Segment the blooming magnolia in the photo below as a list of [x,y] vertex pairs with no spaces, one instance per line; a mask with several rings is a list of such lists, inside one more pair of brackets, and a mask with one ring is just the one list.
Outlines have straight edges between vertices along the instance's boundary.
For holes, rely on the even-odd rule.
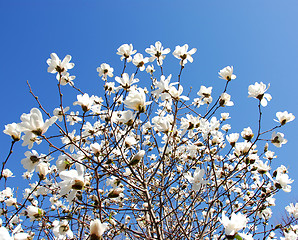
[[139,82],[139,79],[135,78],[134,79],[134,74],[130,75],[132,76],[130,78],[129,75],[127,73],[123,73],[122,77],[115,77],[115,80],[120,84],[122,89],[128,90],[131,86],[133,84]]
[[[74,87],[73,78],[67,71],[73,67],[68,56],[61,62],[55,53],[48,61],[50,71],[57,74],[59,99],[51,118],[50,111],[35,97],[40,107],[50,118],[44,122],[41,112],[36,108],[21,116],[22,122],[5,125],[4,133],[12,137],[11,149],[4,160],[1,172],[4,188],[0,190],[0,214],[6,222],[0,229],[0,238],[20,240],[51,238],[56,240],[77,239],[171,239],[176,236],[180,239],[241,239],[248,240],[264,238],[275,239],[274,232],[282,230],[286,239],[294,239],[298,231],[297,206],[292,204],[286,208],[290,216],[277,227],[271,226],[273,213],[271,206],[279,205],[275,198],[277,192],[290,192],[292,181],[287,168],[283,165],[275,167],[277,155],[268,149],[273,145],[279,147],[286,143],[283,133],[271,133],[277,128],[281,128],[296,117],[287,111],[277,112],[275,121],[279,123],[268,130],[263,130],[263,109],[259,107],[258,126],[254,133],[250,127],[233,126],[230,114],[221,112],[224,106],[232,106],[231,96],[227,92],[232,79],[236,78],[231,65],[219,71],[219,77],[228,81],[223,92],[212,92],[213,87],[193,85],[194,93],[183,86],[185,66],[188,61],[192,62],[196,49],[188,50],[188,45],[178,46],[172,54],[180,60],[181,67],[178,75],[163,75],[169,68],[163,68],[165,57],[171,50],[164,48],[159,41],[145,50],[151,56],[145,57],[134,50],[132,44],[119,46],[117,54],[124,60],[123,68],[116,71],[120,74],[113,79],[114,69],[104,62],[97,68],[99,76],[103,78],[101,96],[89,95]],[[258,99],[264,107],[271,98],[264,83],[256,83],[249,87],[249,96]],[[43,143],[33,150],[25,152],[25,158],[9,162],[15,155],[15,148],[21,138],[30,149],[34,143]],[[25,181],[20,185],[10,177],[14,176],[6,164],[23,164],[24,170],[23,177]],[[80,92],[73,104],[81,106],[77,109],[69,103],[71,91]],[[67,84],[71,85],[66,94],[60,86]],[[231,129],[244,129],[237,132],[230,133]],[[143,73],[148,60],[152,62]],[[212,97],[219,99],[212,105]],[[197,97],[188,101],[195,92]],[[55,121],[55,127],[48,129]],[[250,222],[244,214],[252,218]],[[22,188],[28,182],[29,186]],[[12,183],[14,188],[8,186]]]
[[219,219],[225,229],[225,234],[228,236],[233,236],[239,231],[246,227],[248,220],[244,215],[240,213],[236,214],[233,212],[230,219],[226,216],[225,217],[225,213],[222,214],[222,218],[220,219]]
[[106,230],[108,226],[108,224],[106,223],[100,223],[102,222],[98,219],[96,219],[90,222],[90,239],[95,240],[99,240],[100,238]]
[[153,62],[156,58],[157,60],[157,65],[162,65],[164,60],[166,56],[164,56],[170,52],[170,49],[168,48],[164,49],[160,41],[157,41],[154,46],[152,45],[150,45],[150,48],[145,49],[145,52],[151,55],[151,57],[149,59],[150,62]]
[[132,61],[135,66],[141,70],[139,71],[144,71],[145,69],[145,64],[148,63],[149,59],[146,57],[144,58],[142,54],[138,53],[135,55],[134,56],[134,57]]
[[141,112],[145,112],[146,108],[146,106],[150,104],[152,102],[146,102],[146,98],[145,91],[141,88],[136,89],[136,88],[130,91],[127,97],[124,102],[124,103],[128,108]]
[[222,93],[220,97],[219,102],[220,106],[232,106],[235,104],[230,100],[231,98],[231,96],[230,95],[226,93]]
[[291,190],[291,186],[288,184],[290,184],[294,181],[292,180],[291,180],[287,174],[284,174],[280,172],[277,172],[276,179],[276,185],[281,188],[286,192],[290,192]]
[[193,61],[193,59],[191,55],[193,55],[197,50],[196,48],[192,48],[189,52],[188,49],[188,45],[186,44],[181,47],[182,46],[176,46],[175,51],[174,50],[173,54],[176,58],[181,59],[180,64],[182,66],[184,66],[187,62],[188,61],[192,63]]
[[298,203],[295,204],[295,205],[292,203],[290,203],[290,205],[285,207],[285,209],[289,212],[287,213],[291,214],[296,218],[298,218]]
[[38,220],[38,219],[42,218],[43,214],[44,216],[44,211],[41,209],[35,206],[31,205],[27,207],[26,210],[27,213],[29,218],[30,218],[30,221]]
[[61,73],[65,72],[74,67],[74,63],[70,63],[72,57],[70,55],[66,55],[62,62],[61,60],[60,60],[56,53],[53,53],[50,55],[51,57],[52,58],[47,60],[47,64],[49,65],[48,70],[49,73],[57,73],[55,72]]
[[111,68],[109,64],[104,63],[100,65],[101,66],[97,68],[97,73],[98,71],[100,78],[102,75],[102,80],[106,80],[107,78],[107,76],[112,77],[113,77],[113,73],[114,69],[112,67]]
[[273,120],[277,122],[278,122],[282,125],[286,124],[286,123],[294,120],[295,118],[295,116],[291,113],[289,113],[286,111],[282,112],[278,112],[277,111],[276,116],[278,120]]
[[247,97],[253,97],[259,99],[261,104],[263,107],[267,106],[267,101],[270,101],[272,98],[270,94],[266,93],[265,93],[269,87],[270,85],[270,83],[266,89],[266,85],[262,82],[258,83],[257,81],[254,85],[250,85],[248,89],[248,92],[249,96]]
[[144,150],[140,150],[137,154],[133,156],[132,160],[130,161],[128,165],[133,166],[138,164],[144,156],[145,155],[145,151]]
[[60,189],[61,187],[60,195],[62,196],[70,192],[71,190],[71,194],[69,194],[68,200],[71,201],[74,199],[75,194],[77,190],[82,190],[85,184],[85,180],[84,178],[85,172],[85,168],[82,164],[76,163],[76,168],[77,170],[72,169],[68,171],[61,171],[59,175],[62,180],[63,181],[59,183]]
[[73,80],[77,77],[73,76],[69,76],[71,75],[67,72],[62,72],[61,76],[57,75],[56,77],[59,82],[59,84],[63,86],[69,84],[70,86],[74,86]]
[[77,95],[77,100],[79,101],[74,102],[73,105],[80,105],[83,111],[86,112],[90,110],[93,104],[93,98],[91,97],[86,93],[83,95]]
[[228,66],[220,70],[220,72],[218,73],[220,77],[220,78],[224,79],[228,81],[235,79],[236,79],[236,75],[233,74],[233,66],[229,67],[231,66]]
[[121,56],[121,62],[124,58],[125,59],[128,61],[126,62],[130,62],[132,59],[131,55],[135,54],[138,51],[134,50],[133,51],[133,46],[132,44],[128,45],[129,44],[124,44],[120,46],[117,50],[118,51],[117,54]]
[[20,125],[16,123],[13,123],[5,125],[5,130],[3,132],[6,134],[11,136],[14,141],[19,141],[21,137],[21,132]]
[[19,124],[21,131],[25,133],[26,134],[25,139],[28,134],[31,138],[33,134],[39,136],[40,136],[45,133],[50,126],[58,119],[56,116],[52,117],[44,122],[43,119],[42,115],[39,109],[35,108],[32,108],[29,114],[22,114],[20,118],[22,122]]
[[26,158],[22,159],[21,162],[23,166],[26,170],[30,172],[34,171],[35,167],[37,166],[40,161],[40,160],[43,156],[42,154],[40,157],[36,150],[32,150],[31,152],[29,151],[25,152],[25,154]]
[[62,240],[66,239],[68,236],[71,240],[73,237],[73,232],[71,230],[67,220],[64,220],[60,221],[56,220],[52,223],[53,227],[53,232],[57,239]]
[[273,132],[272,135],[271,142],[277,147],[281,147],[282,145],[287,143],[287,141],[288,140],[284,139],[284,134],[279,132],[277,133]]
[[201,187],[205,185],[205,184],[209,182],[203,179],[205,172],[205,170],[204,169],[196,168],[195,173],[194,171],[193,177],[188,173],[183,176],[192,184],[192,190],[197,191],[199,191]]

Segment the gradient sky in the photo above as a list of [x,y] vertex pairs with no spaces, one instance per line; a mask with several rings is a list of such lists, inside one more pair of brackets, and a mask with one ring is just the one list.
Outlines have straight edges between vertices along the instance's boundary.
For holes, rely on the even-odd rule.
[[[56,52],[61,59],[67,54],[72,55],[75,66],[70,73],[76,76],[75,85],[90,94],[101,95],[100,80],[95,69],[104,61],[115,68],[115,76],[120,75],[122,64],[115,50],[124,43],[132,43],[137,50],[145,55],[144,49],[159,40],[172,51],[167,57],[170,68],[165,68],[165,75],[172,73],[176,77],[179,69],[178,60],[171,55],[176,45],[188,44],[198,49],[193,64],[187,64],[182,77],[182,83],[187,90],[191,85],[195,94],[199,89],[200,85],[213,86],[214,97],[223,90],[225,82],[218,78],[218,71],[227,65],[233,65],[237,78],[230,86],[228,93],[232,95],[235,107],[225,109],[231,113],[232,131],[240,131],[245,127],[251,126],[256,129],[257,115],[257,100],[247,98],[248,85],[261,81],[272,84],[268,91],[273,98],[267,107],[263,108],[264,114],[263,125],[265,129],[275,126],[273,120],[277,111],[289,111],[298,117],[298,101],[297,97],[298,81],[297,77],[298,61],[298,1],[294,0],[281,1],[277,0],[257,0],[241,1],[237,0],[189,1],[166,0],[110,1],[49,0],[27,1],[1,0],[0,4],[1,44],[1,55],[0,59],[2,116],[0,120],[0,126],[13,122],[20,122],[19,117],[23,112],[28,113],[32,107],[37,107],[36,103],[28,91],[27,80],[44,105],[50,112],[58,106],[57,83],[54,75],[47,73],[46,60],[52,52]],[[282,130],[289,142],[280,149],[273,146],[269,148],[279,156],[274,166],[282,164],[290,168],[290,177],[294,179],[293,190],[290,194],[283,193],[279,194],[277,203],[285,204],[298,199],[298,161],[297,146],[298,127],[297,120],[286,125]],[[18,145],[8,165],[13,170],[17,165],[21,169],[20,161],[28,149]],[[10,138],[4,134],[0,134],[1,149],[0,158],[5,160],[10,144]],[[283,208],[274,207],[273,213],[283,212]],[[74,95],[68,96],[66,91],[65,97],[74,102]]]

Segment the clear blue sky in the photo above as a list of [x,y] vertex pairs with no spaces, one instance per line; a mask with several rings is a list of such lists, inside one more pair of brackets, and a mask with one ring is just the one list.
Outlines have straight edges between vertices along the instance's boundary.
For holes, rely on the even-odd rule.
[[[277,111],[288,111],[293,113],[297,119],[282,130],[289,142],[280,150],[272,146],[271,150],[276,152],[278,156],[276,166],[281,163],[290,167],[290,177],[295,179],[292,194],[279,194],[280,200],[298,201],[298,158],[297,153],[298,113],[298,101],[297,97],[298,81],[297,73],[298,67],[298,1],[294,0],[281,1],[277,0],[260,0],[241,1],[237,0],[191,1],[161,0],[89,1],[68,0],[18,1],[0,1],[1,48],[0,67],[1,79],[0,100],[2,104],[0,126],[13,122],[19,122],[20,115],[24,112],[28,113],[32,107],[37,107],[36,102],[29,93],[26,83],[27,79],[44,104],[50,110],[58,106],[57,88],[54,76],[47,72],[46,60],[52,52],[56,52],[61,58],[68,54],[73,56],[73,61],[77,66],[70,72],[76,76],[75,85],[88,93],[100,95],[100,87],[96,69],[101,63],[106,62],[115,67],[115,75],[120,74],[122,63],[115,51],[122,43],[132,43],[138,51],[144,54],[144,49],[159,40],[173,51],[176,45],[188,44],[199,49],[194,56],[194,63],[186,66],[182,79],[185,89],[192,85],[195,93],[201,84],[214,87],[214,93],[218,93],[224,88],[224,82],[218,78],[217,71],[228,65],[233,65],[237,79],[232,83],[229,92],[232,96],[235,106],[226,110],[231,112],[232,119],[231,123],[234,131],[239,131],[245,127],[254,126],[257,119],[257,100],[247,98],[247,86],[257,82],[272,83],[269,92],[274,98],[265,109],[263,126],[274,126],[273,119]],[[20,163],[26,148],[17,147],[9,165],[13,169],[16,165],[21,167]],[[5,158],[10,146],[10,137],[0,133],[1,150],[0,155],[1,159]],[[165,69],[166,74],[177,74],[179,62],[169,55],[167,60],[178,63],[176,70]]]

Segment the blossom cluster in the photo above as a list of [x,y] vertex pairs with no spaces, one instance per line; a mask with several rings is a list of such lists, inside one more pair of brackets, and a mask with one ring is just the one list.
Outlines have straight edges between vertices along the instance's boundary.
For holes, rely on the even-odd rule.
[[[219,84],[226,84],[219,97],[212,94],[213,87],[201,85],[196,91],[196,97],[192,99],[190,94],[185,93],[183,86],[183,75],[197,50],[186,45],[176,47],[172,55],[179,60],[179,75],[164,75],[166,56],[172,51],[159,41],[145,50],[149,57],[137,52],[131,44],[124,44],[116,50],[124,64],[122,71],[117,71],[107,63],[101,63],[97,69],[103,88],[102,96],[90,95],[76,87],[68,71],[74,67],[69,54],[62,60],[53,52],[47,62],[49,72],[57,75],[60,106],[54,106],[53,114],[46,110],[32,91],[38,106],[20,116],[21,123],[7,124],[3,132],[12,137],[12,147],[19,141],[30,150],[24,151],[25,157],[20,161],[24,170],[23,177],[30,184],[25,189],[17,190],[6,186],[13,175],[13,170],[4,167],[13,156],[10,152],[2,168],[0,179],[4,179],[4,189],[0,192],[1,216],[0,239],[27,239],[40,238],[61,240],[70,239],[114,239],[118,237],[125,239],[277,239],[276,234],[281,231],[284,239],[296,239],[298,235],[298,206],[291,203],[286,208],[289,214],[288,221],[271,227],[272,208],[275,204],[275,196],[279,191],[290,192],[293,181],[289,176],[288,168],[283,165],[273,169],[272,163],[277,157],[274,148],[279,148],[288,142],[283,133],[276,131],[296,118],[286,111],[277,112],[271,128],[261,131],[262,108],[267,106],[272,97],[267,91],[270,85],[262,82],[257,82],[248,86],[248,97],[256,98],[260,119],[256,119],[257,129],[245,125],[240,133],[232,131],[231,121],[233,117],[226,111],[236,103],[228,92],[228,86],[241,77],[235,75],[233,66],[228,66],[218,71]],[[63,99],[63,86],[71,87],[75,94],[72,106]]]

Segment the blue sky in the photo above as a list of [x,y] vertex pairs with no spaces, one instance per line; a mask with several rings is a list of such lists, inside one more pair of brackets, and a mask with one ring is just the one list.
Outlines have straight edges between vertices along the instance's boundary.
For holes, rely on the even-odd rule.
[[[101,95],[100,80],[95,69],[104,61],[115,68],[115,75],[120,75],[122,65],[116,52],[117,48],[124,43],[132,43],[137,50],[145,55],[144,49],[159,40],[173,52],[176,45],[188,44],[198,49],[193,64],[187,64],[182,77],[182,83],[187,90],[192,85],[194,93],[198,91],[200,85],[213,86],[213,92],[219,94],[224,87],[224,81],[218,78],[218,71],[228,65],[233,65],[237,78],[231,85],[228,91],[232,96],[235,106],[226,110],[231,112],[232,119],[231,123],[234,131],[239,131],[245,127],[251,126],[256,127],[257,115],[257,100],[247,98],[247,86],[257,82],[272,83],[268,91],[274,98],[264,110],[263,126],[273,127],[276,112],[288,110],[298,117],[297,91],[298,87],[297,71],[298,67],[298,2],[293,0],[281,1],[274,0],[226,1],[181,1],[171,0],[159,1],[155,0],[147,1],[92,1],[67,0],[35,1],[0,1],[1,43],[1,54],[0,61],[2,116],[0,120],[0,126],[13,122],[19,122],[20,115],[24,112],[28,113],[32,107],[37,107],[36,102],[29,93],[26,83],[27,79],[45,107],[51,110],[58,106],[58,97],[55,77],[47,72],[46,60],[52,52],[56,52],[61,58],[68,54],[72,55],[75,68],[70,72],[76,76],[75,85],[88,93]],[[271,150],[276,152],[278,156],[276,166],[283,164],[290,167],[290,177],[295,179],[292,194],[279,194],[279,201],[297,201],[298,178],[296,173],[298,169],[297,142],[298,125],[297,120],[282,129],[288,142],[283,148],[279,149],[272,146]],[[18,146],[8,166],[13,168],[17,165],[21,167],[20,162],[26,149]],[[170,67],[165,69],[165,75],[172,73],[177,76],[179,66],[177,61],[170,53],[167,59]],[[0,134],[1,147],[0,158],[4,159],[9,150],[10,138],[4,134]],[[74,95],[67,95],[66,89],[65,98],[75,102]]]

